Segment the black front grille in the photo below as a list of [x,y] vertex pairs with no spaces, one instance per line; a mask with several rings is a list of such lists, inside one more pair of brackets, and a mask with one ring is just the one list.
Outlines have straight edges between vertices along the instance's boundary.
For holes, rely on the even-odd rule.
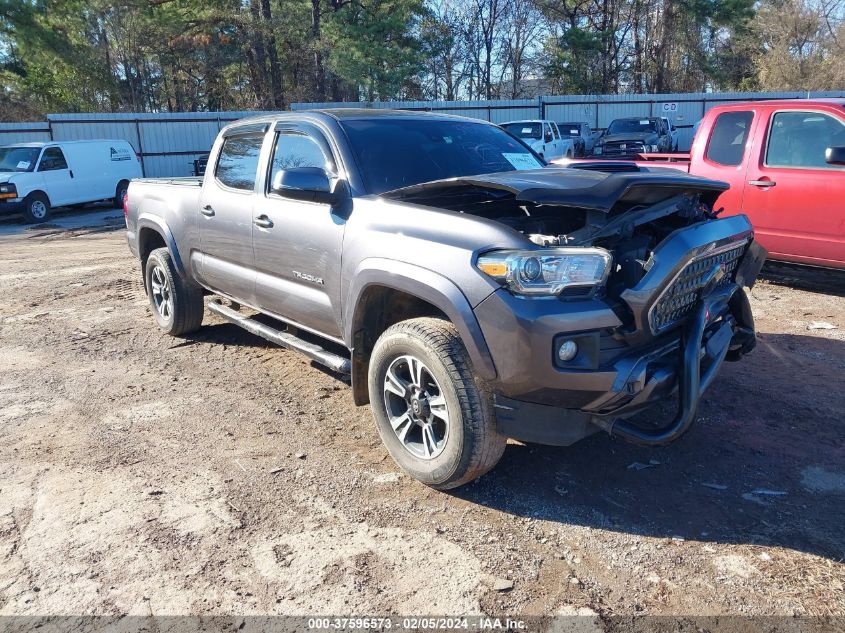
[[747,241],[734,243],[716,252],[699,257],[687,264],[664,291],[651,310],[649,319],[653,333],[658,334],[680,323],[690,314],[698,300],[700,291],[713,267],[718,264],[724,267],[724,275],[718,283],[717,287],[731,283],[739,260],[746,249]]
[[643,143],[634,141],[610,143],[605,144],[605,154],[628,154],[643,153],[644,149]]

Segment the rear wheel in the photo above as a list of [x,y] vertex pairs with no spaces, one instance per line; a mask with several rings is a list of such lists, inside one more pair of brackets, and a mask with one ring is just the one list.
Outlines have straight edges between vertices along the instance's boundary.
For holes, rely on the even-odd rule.
[[502,456],[507,439],[496,431],[491,394],[474,376],[470,358],[454,326],[445,320],[433,318],[419,318],[401,322],[387,329],[377,341],[370,360],[368,383],[373,412],[381,438],[396,463],[413,477],[436,489],[450,489],[470,482],[493,468]]
[[26,197],[24,201],[24,216],[27,221],[33,223],[41,223],[46,221],[50,218],[51,208],[49,198],[42,192],[33,192]]
[[202,289],[189,281],[183,280],[176,270],[170,253],[166,247],[152,250],[147,260],[145,271],[146,288],[154,318],[161,330],[173,336],[181,336],[197,330],[202,323],[204,306]]
[[115,197],[113,200],[113,206],[116,208],[122,208],[124,198],[127,193],[128,189],[129,181],[125,180],[121,180],[118,184],[116,188]]

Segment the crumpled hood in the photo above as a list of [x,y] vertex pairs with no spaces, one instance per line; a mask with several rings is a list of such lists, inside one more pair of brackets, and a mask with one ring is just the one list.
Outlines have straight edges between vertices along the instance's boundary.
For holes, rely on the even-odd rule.
[[603,136],[599,141],[602,144],[609,142],[641,142],[651,144],[656,144],[658,140],[658,136],[652,132],[643,132],[639,133],[623,133]]
[[17,174],[14,172],[0,172],[0,183],[4,183],[12,181],[13,177]]
[[675,170],[644,172],[612,173],[577,169],[548,167],[539,169],[511,171],[427,182],[383,193],[382,197],[407,202],[435,206],[438,198],[445,196],[454,198],[464,193],[475,196],[487,190],[492,197],[511,195],[519,202],[565,206],[608,212],[618,203],[651,205],[682,193],[700,193],[704,201],[712,204],[720,194],[729,188],[728,183],[695,177]]

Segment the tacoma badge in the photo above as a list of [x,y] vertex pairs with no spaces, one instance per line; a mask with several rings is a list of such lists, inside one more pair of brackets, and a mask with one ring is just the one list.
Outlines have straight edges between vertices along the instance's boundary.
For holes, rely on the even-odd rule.
[[324,285],[324,280],[320,277],[297,271],[292,271],[293,275],[297,278],[302,280],[311,282],[320,285]]

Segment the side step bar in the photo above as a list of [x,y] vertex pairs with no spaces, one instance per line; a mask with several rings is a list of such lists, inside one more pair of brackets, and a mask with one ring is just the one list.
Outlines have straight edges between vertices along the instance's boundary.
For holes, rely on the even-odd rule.
[[207,305],[210,311],[254,334],[282,347],[297,351],[314,361],[321,364],[338,373],[345,374],[351,374],[351,360],[333,353],[315,344],[306,341],[289,333],[275,329],[243,315],[214,300]]

